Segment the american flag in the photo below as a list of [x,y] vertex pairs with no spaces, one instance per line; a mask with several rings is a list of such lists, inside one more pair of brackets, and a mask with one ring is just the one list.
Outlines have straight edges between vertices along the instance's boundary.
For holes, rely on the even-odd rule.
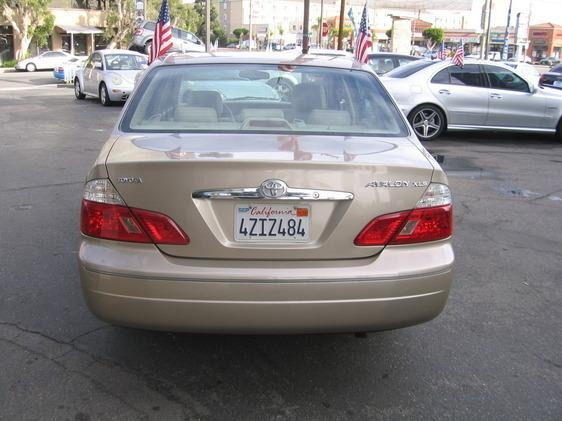
[[168,0],[163,0],[157,22],[151,47],[149,53],[149,64],[167,52],[172,46],[172,29],[171,27]]
[[372,45],[371,34],[367,27],[367,4],[365,4],[362,15],[359,30],[356,41],[355,52],[355,58],[359,61],[363,63],[368,63],[368,51]]
[[464,47],[462,43],[463,42],[458,46],[452,59],[452,63],[462,68],[464,67]]

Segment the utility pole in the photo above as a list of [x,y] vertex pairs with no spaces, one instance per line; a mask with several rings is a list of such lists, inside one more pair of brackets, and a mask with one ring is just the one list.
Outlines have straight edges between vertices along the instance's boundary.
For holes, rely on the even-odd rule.
[[303,28],[302,51],[303,54],[307,54],[309,49],[309,18],[310,0],[304,0],[304,7]]
[[490,51],[490,47],[491,25],[491,16],[492,6],[493,0],[488,0],[488,8],[487,19],[486,40],[485,51],[485,55],[484,59],[488,59]]
[[508,57],[509,41],[509,29],[511,16],[512,6],[512,0],[510,0],[507,18],[507,22],[505,31],[504,36],[504,42],[502,50],[502,57],[501,57],[503,61],[507,61]]
[[339,21],[338,42],[337,47],[338,51],[343,49],[343,29],[344,25],[345,5],[345,0],[341,0],[340,10]]
[[488,4],[490,0],[485,0],[481,21],[482,33],[480,39],[480,53],[479,58],[484,60],[485,56],[485,50],[487,43],[487,23],[488,9],[489,5]]
[[318,39],[318,44],[319,48],[322,48],[323,28],[323,12],[324,0],[321,0],[320,7],[320,13]]
[[211,0],[206,0],[206,51],[210,53],[210,44],[211,46],[210,37],[210,18]]
[[252,13],[253,15],[252,6],[252,0],[250,0],[249,3],[249,46],[248,48],[250,52],[252,49],[252,36],[253,38],[252,29]]
[[516,21],[514,37],[515,51],[515,61],[519,63],[519,59],[520,53],[518,43],[519,40],[518,35],[520,23],[520,18],[521,12],[518,12],[516,16]]

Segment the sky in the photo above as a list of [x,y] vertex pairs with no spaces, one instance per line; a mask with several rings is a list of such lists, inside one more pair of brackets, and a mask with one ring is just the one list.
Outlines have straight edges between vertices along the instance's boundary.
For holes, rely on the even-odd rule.
[[[562,0],[513,0],[512,8],[511,25],[514,25],[514,20],[517,13],[521,12],[522,18],[527,19],[530,10],[530,25],[551,22],[552,23],[562,25]],[[492,26],[505,26],[507,19],[507,14],[509,6],[509,0],[493,0],[492,22]]]

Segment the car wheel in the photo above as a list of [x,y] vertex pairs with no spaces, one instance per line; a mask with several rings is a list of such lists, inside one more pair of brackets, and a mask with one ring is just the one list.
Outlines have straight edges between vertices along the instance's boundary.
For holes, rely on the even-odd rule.
[[26,70],[29,72],[33,72],[37,70],[36,65],[32,63],[28,63],[26,66]]
[[78,78],[76,78],[74,82],[74,89],[75,97],[80,100],[85,98],[85,93],[84,95],[81,91],[80,84]]
[[556,135],[555,135],[558,140],[558,141],[562,142],[562,118],[561,118],[558,124],[556,132]]
[[429,141],[434,139],[441,135],[446,126],[444,113],[437,107],[429,104],[427,105],[422,105],[415,108],[410,114],[408,119],[417,137],[422,141]]
[[113,103],[112,102],[109,97],[108,91],[106,85],[102,82],[100,85],[99,92],[99,96],[101,104],[105,106],[109,106]]
[[284,78],[280,78],[278,79],[274,78],[267,81],[268,85],[275,89],[278,93],[282,100],[288,100],[290,96],[295,85],[289,80]]

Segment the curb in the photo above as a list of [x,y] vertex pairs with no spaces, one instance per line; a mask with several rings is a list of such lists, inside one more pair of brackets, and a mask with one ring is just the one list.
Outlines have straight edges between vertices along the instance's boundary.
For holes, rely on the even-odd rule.
[[0,73],[5,73],[14,72],[14,74],[16,70],[12,67],[10,68],[0,68]]

